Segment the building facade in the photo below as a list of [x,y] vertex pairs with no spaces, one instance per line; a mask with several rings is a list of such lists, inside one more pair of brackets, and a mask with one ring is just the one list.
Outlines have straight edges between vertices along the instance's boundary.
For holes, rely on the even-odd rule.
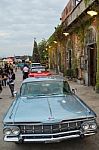
[[[59,39],[58,37],[57,40],[57,48],[56,52],[53,53],[53,49],[52,52],[52,56],[54,53],[53,60],[53,65],[55,62],[57,59],[56,63],[59,71],[63,71],[64,72],[69,76],[77,79],[77,81],[82,83],[88,86],[93,86],[98,93],[99,91],[99,1],[97,0],[70,0],[64,9],[61,16],[61,27],[62,29],[60,33],[63,38]],[[89,14],[87,13],[91,11],[91,13],[95,13],[94,12],[97,14]],[[62,34],[66,34],[65,38]]]

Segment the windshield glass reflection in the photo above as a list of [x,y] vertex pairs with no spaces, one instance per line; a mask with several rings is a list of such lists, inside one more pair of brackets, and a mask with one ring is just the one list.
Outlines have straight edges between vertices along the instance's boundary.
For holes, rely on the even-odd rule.
[[67,82],[65,80],[64,82],[60,81],[44,81],[42,82],[36,82],[24,83],[21,88],[21,96],[36,96],[51,95],[56,95],[67,94],[71,93],[70,88]]

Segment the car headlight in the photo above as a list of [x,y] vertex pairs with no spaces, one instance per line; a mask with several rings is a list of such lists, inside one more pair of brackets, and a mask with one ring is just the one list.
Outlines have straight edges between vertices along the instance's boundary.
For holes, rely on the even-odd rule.
[[94,122],[90,124],[90,128],[94,130],[98,129],[97,128],[97,124]]
[[20,131],[19,127],[12,127],[11,131],[12,129],[12,134],[17,135],[21,132]]
[[89,128],[89,123],[86,122],[82,124],[82,129],[84,130],[88,130]]
[[11,129],[9,128],[5,128],[4,127],[3,132],[5,135],[10,135],[11,133]]

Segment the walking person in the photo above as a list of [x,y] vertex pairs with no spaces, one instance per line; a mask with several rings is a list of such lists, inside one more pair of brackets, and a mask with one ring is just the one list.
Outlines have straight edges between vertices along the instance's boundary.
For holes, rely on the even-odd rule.
[[8,78],[8,82],[7,82],[9,86],[11,93],[11,97],[14,97],[14,86],[15,76],[15,72],[14,74],[13,69],[10,69],[9,71]]
[[23,68],[23,80],[27,78],[28,78],[29,69],[26,63]]
[[0,83],[1,81],[1,86],[3,86],[3,69],[0,65],[0,81],[1,79]]
[[[0,73],[0,95],[2,91],[2,75]],[[2,99],[1,97],[0,99]]]
[[7,84],[7,80],[8,76],[6,72],[4,72],[3,75],[3,85],[5,88]]

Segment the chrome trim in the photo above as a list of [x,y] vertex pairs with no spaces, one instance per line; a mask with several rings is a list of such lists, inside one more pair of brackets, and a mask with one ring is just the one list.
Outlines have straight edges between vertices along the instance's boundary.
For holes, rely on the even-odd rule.
[[[58,125],[58,128],[56,127],[57,130],[58,130],[57,133],[59,132],[59,133],[68,132],[68,130],[70,131],[70,129],[69,128],[71,128],[72,129],[72,126],[70,125],[71,123],[75,123],[75,126],[73,127],[73,131],[78,130],[78,129],[76,129],[76,123],[75,122],[71,122],[71,123],[62,123],[62,124],[60,123],[60,124],[59,123],[57,124],[54,123],[54,124],[48,124],[49,127],[49,129],[48,129],[50,131],[50,134],[53,134],[54,133],[54,125]],[[23,125],[22,126],[20,125],[20,131],[22,134],[24,133],[24,134],[27,133],[27,134],[30,134],[27,132],[28,130],[27,127],[26,127],[27,125]],[[37,125],[40,126],[40,127],[42,131],[38,133],[39,134],[45,133],[46,128],[43,128],[48,126],[46,124],[43,124],[43,125]],[[35,127],[36,127],[36,125],[33,125],[33,127],[31,129],[32,129],[31,135],[32,133],[35,133]],[[68,128],[67,130],[66,127],[62,127],[62,125],[64,125],[67,124]],[[79,123],[80,123],[81,126],[81,122],[78,123],[78,126],[80,130],[80,126],[79,126]],[[65,131],[62,131],[63,128],[65,129]],[[28,125],[28,126],[32,126],[32,125]],[[46,134],[49,134],[49,133],[46,133]],[[22,127],[22,128],[21,128]],[[22,132],[21,131],[22,131]],[[55,133],[56,133],[56,132]],[[36,133],[37,134],[37,133]]]
[[[24,142],[49,142],[60,141],[66,139],[73,138],[80,137],[80,135],[71,135],[73,136],[69,135],[71,136],[66,137],[68,136],[56,138],[52,138],[54,137],[47,139],[49,138],[39,139],[40,138],[34,139],[23,139]],[[19,139],[17,137],[13,138],[8,138],[6,137],[5,136],[4,141],[6,141],[13,142],[11,141],[15,142],[19,142]]]
[[59,129],[61,132],[61,124],[59,124]]
[[87,136],[90,135],[94,135],[96,133],[86,133],[83,135]]
[[33,134],[34,132],[34,125],[33,127]]
[[23,126],[24,130],[24,134],[25,132],[25,128],[26,130],[25,126],[26,125]]
[[52,126],[51,124],[51,126],[51,133],[53,129]]
[[47,134],[20,134],[21,137],[28,136],[48,136],[61,135],[72,133],[77,133],[77,132],[81,133],[81,131],[80,130],[76,130],[74,131],[70,131],[57,133]]
[[[75,130],[80,130],[81,125],[84,122],[85,119],[80,121],[80,120],[73,120],[73,121],[69,121],[67,122],[67,121],[63,121],[58,123],[50,123],[48,124],[46,123],[46,124],[42,124],[41,126],[40,124],[37,125],[37,124],[36,125],[35,124],[34,125],[28,124],[26,125],[26,124],[23,124],[18,126],[20,129],[21,134],[27,134],[28,135],[28,134],[31,134],[34,133],[34,134],[43,134],[44,135],[44,134],[53,134],[53,133],[59,133],[62,134],[63,132],[67,132],[68,133],[68,130],[70,132],[71,129],[74,132]],[[50,126],[47,130],[46,127],[47,127],[47,125]],[[36,127],[39,127],[40,126],[40,128],[38,128],[38,133]],[[93,121],[93,120],[95,121],[94,119],[90,120],[89,121]],[[56,126],[56,127],[54,125],[58,125],[58,126]],[[11,127],[13,127],[12,124]],[[88,119],[86,119],[88,121]],[[64,126],[64,125],[66,125]],[[68,126],[66,127],[66,126]],[[15,126],[15,125],[14,125]],[[29,128],[28,128],[29,127]],[[44,127],[45,127],[45,128]],[[55,128],[54,127],[55,127]],[[93,129],[92,130],[93,130]],[[36,131],[36,132],[35,132]]]
[[43,124],[42,126],[42,134],[43,132]]
[[[89,121],[96,120],[96,117],[93,117],[89,118],[85,118],[87,119],[83,118],[81,119],[67,120],[62,120],[59,122],[53,122],[53,124],[56,123],[56,124],[59,123],[63,124],[66,123],[76,122],[85,121]],[[11,122],[11,125],[8,121],[8,123],[4,123],[5,127],[7,125],[11,126],[16,125],[14,126],[19,125],[43,125],[45,123],[41,122],[43,123],[35,123],[29,122],[31,123],[27,122],[21,123],[17,123],[13,122],[13,125]],[[48,122],[47,124],[49,124]]]
[[[15,124],[11,124],[11,128],[14,125],[14,126],[17,125],[20,127],[22,126],[23,127],[22,130],[23,132],[18,136],[12,136],[8,135],[4,136],[4,141],[8,141],[19,142],[20,140],[21,139],[26,142],[49,142],[60,141],[66,139],[79,137],[84,136],[94,135],[96,130],[90,130],[89,132],[89,130],[85,132],[80,128],[81,123],[83,123],[85,121],[90,121],[94,120],[97,121],[93,118],[86,118],[88,119],[83,118],[85,119],[81,119],[66,121],[64,120],[60,122],[46,123],[42,124],[44,123],[38,123],[38,124],[33,123],[29,123],[23,124],[25,123],[16,124],[15,122]],[[47,126],[47,125],[51,127],[47,129],[51,131],[50,133],[43,132],[44,130],[44,125]],[[41,132],[35,132],[35,129],[36,125],[39,126],[41,126],[40,131]],[[58,131],[56,132],[52,132],[54,131],[54,127],[57,129],[57,128],[58,127],[53,125],[55,125],[58,124],[59,133]],[[61,131],[62,126],[64,129],[64,124],[67,124],[66,129],[67,130]],[[30,129],[31,133],[25,132],[28,131],[28,128],[29,129]],[[29,126],[33,126],[32,127],[31,129],[31,127],[29,128],[28,127]],[[71,128],[71,129],[68,128],[72,127]],[[77,128],[74,127],[79,127]],[[27,127],[26,129],[26,125]],[[45,129],[46,131],[46,128]]]
[[[25,139],[23,138],[23,142],[43,142],[47,143],[48,141],[48,143],[53,142],[57,141],[55,142],[59,141],[72,138],[76,138],[82,136],[80,134],[76,134],[74,135],[69,135],[62,137],[52,138],[54,137],[48,138],[45,137],[44,139],[39,138],[35,139],[37,138],[33,139]],[[17,138],[19,137],[14,137],[8,138],[6,135],[4,138],[4,141],[15,142],[19,142],[19,138],[21,137]],[[87,133],[82,135],[87,136],[88,136],[96,134],[94,133]],[[22,135],[20,136],[24,137]],[[28,134],[28,136],[29,136],[29,135]],[[31,136],[32,136],[32,135],[31,134]]]

